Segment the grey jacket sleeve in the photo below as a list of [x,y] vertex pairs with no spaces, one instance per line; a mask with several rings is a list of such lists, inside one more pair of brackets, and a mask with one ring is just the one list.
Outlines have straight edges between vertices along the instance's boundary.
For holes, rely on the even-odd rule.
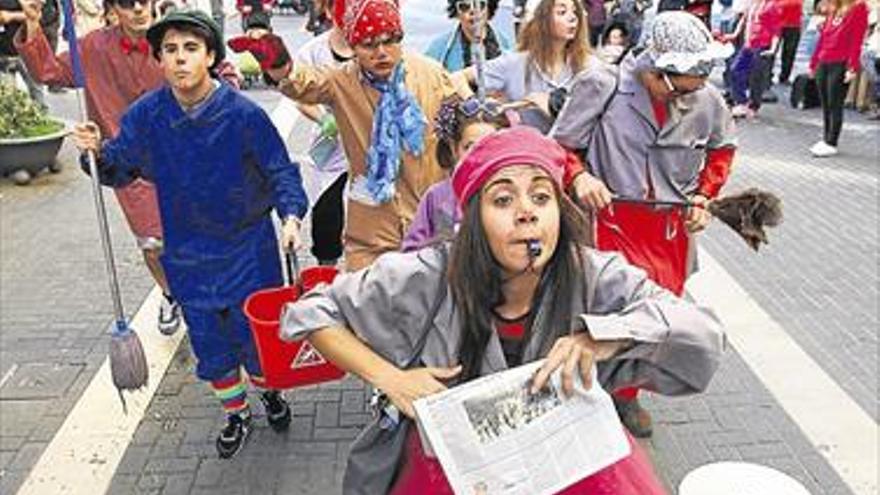
[[667,395],[682,395],[703,391],[708,385],[719,364],[726,345],[726,338],[721,324],[712,311],[678,297],[651,281],[644,271],[627,263],[621,255],[592,251],[587,253],[590,278],[588,287],[595,287],[587,314],[582,315],[581,319],[592,337],[599,340],[631,339],[633,345],[610,360],[599,364],[599,381],[609,390],[624,387],[635,386]]
[[615,93],[617,85],[617,76],[612,68],[593,57],[588,68],[578,74],[572,83],[569,95],[548,135],[564,146],[570,149],[582,149],[588,146],[590,138],[595,127],[598,123],[608,103]]
[[311,332],[330,326],[343,326],[349,329],[380,355],[398,365],[403,365],[411,356],[437,294],[440,278],[444,276],[441,254],[437,249],[431,248],[409,253],[387,253],[376,260],[371,266],[356,272],[339,275],[331,285],[315,289],[301,300],[286,305],[281,315],[281,337],[286,340],[305,339]]
[[732,115],[721,94],[716,88],[712,87],[710,89],[713,118],[712,121],[713,125],[707,146],[708,149],[716,149],[737,146],[736,129]]

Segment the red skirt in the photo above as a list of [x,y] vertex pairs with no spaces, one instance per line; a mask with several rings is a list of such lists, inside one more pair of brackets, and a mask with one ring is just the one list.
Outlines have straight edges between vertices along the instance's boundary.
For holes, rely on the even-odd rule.
[[683,293],[688,271],[688,256],[690,237],[684,223],[685,218],[683,208],[677,207],[657,207],[650,205],[630,203],[615,203],[601,210],[596,215],[595,230],[596,248],[605,251],[618,251],[632,264],[645,270],[649,278],[679,296]]
[[[626,432],[632,450],[629,456],[608,467],[581,480],[558,493],[562,495],[667,495],[667,492],[657,477],[650,462],[637,442]],[[409,430],[406,442],[402,468],[397,480],[390,491],[390,495],[455,495],[446,478],[438,459],[427,457],[423,451],[417,427]]]

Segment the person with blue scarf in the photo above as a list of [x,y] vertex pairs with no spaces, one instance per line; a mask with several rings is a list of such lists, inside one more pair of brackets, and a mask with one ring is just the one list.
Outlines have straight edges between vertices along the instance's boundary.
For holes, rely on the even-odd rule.
[[342,29],[348,42],[355,52],[355,58],[339,66],[316,67],[290,62],[280,39],[271,35],[264,37],[260,45],[249,48],[262,63],[269,77],[278,82],[280,92],[301,103],[327,105],[333,112],[349,166],[345,229],[343,237],[345,264],[347,271],[365,267],[384,252],[397,251],[426,189],[446,176],[434,157],[437,142],[428,119],[435,115],[444,99],[458,92],[466,97],[469,91],[465,86],[457,90],[439,63],[419,54],[402,52],[403,31],[398,4],[391,0],[337,0],[334,5],[334,20]]
[[[471,46],[473,41],[475,15],[471,0],[448,0],[447,13],[449,18],[458,20],[454,29],[441,35],[433,40],[427,49],[425,54],[441,63],[447,71],[454,72],[465,68],[474,64],[474,56],[471,52]],[[509,39],[502,33],[494,29],[489,22],[493,18],[498,6],[498,0],[477,0],[476,5],[480,10],[481,30],[485,30],[485,42],[486,60],[494,59],[513,48]]]

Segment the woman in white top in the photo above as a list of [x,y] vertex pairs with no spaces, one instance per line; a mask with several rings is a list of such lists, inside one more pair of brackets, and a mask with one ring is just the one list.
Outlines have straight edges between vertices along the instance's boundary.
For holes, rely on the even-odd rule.
[[[317,124],[318,129],[310,150],[310,160],[303,162],[312,165],[302,168],[303,180],[307,195],[311,200],[311,221],[312,253],[321,265],[335,265],[342,252],[342,232],[344,224],[343,194],[347,178],[347,162],[338,137],[335,119],[329,109],[322,106],[297,103],[297,107],[302,114]],[[348,45],[340,28],[334,24],[331,29],[314,38],[300,48],[294,57],[297,62],[313,66],[342,64],[354,56],[352,48]],[[333,19],[333,0],[325,0],[322,5],[327,18]]]
[[[495,93],[509,101],[521,100],[536,94],[548,94],[554,90],[568,87],[575,75],[586,68],[590,55],[587,24],[582,2],[574,0],[539,0],[532,10],[531,14],[519,33],[518,50],[486,62],[485,69],[486,91]],[[476,71],[473,66],[462,71],[470,83],[475,83]]]

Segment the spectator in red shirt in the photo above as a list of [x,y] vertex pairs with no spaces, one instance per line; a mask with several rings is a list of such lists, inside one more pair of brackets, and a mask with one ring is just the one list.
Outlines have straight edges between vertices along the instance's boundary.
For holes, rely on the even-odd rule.
[[733,41],[744,32],[744,44],[734,59],[731,67],[732,77],[731,95],[734,103],[732,113],[735,118],[753,117],[761,106],[763,93],[768,89],[773,58],[781,29],[781,18],[778,0],[755,0],[747,12],[740,20],[734,32],[724,36],[726,40]]
[[788,85],[801,35],[801,30],[803,18],[803,0],[778,0],[780,5],[781,21],[781,66],[778,80],[779,84]]
[[854,79],[860,67],[861,48],[868,28],[868,8],[864,0],[830,0],[826,19],[819,32],[819,40],[810,60],[810,73],[814,74],[819,91],[824,120],[824,138],[809,149],[814,157],[826,157],[836,155],[838,141],[842,127],[843,115],[843,106],[849,83]]

